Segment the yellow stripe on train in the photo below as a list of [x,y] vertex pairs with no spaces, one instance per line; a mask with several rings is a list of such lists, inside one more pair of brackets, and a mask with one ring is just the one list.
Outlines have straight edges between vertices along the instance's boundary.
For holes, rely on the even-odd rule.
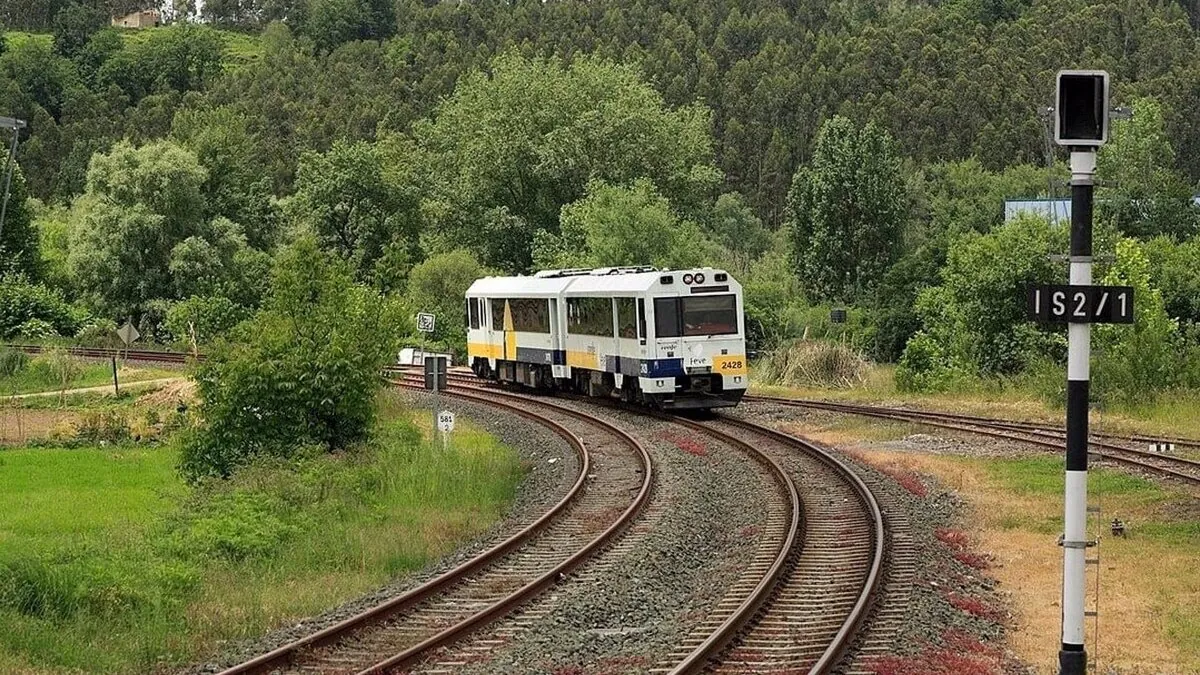
[[717,373],[725,375],[746,375],[748,371],[746,359],[744,355],[728,355],[726,356],[714,356],[712,370]]
[[584,351],[576,351],[568,350],[566,353],[566,361],[568,366],[597,370],[601,370],[599,357],[597,353]]
[[503,346],[499,344],[495,344],[483,342],[474,342],[468,343],[467,347],[468,357],[472,359],[476,357],[494,359],[503,359]]

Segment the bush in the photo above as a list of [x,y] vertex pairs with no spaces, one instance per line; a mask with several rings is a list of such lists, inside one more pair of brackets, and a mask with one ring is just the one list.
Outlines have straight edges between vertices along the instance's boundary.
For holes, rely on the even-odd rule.
[[121,443],[127,441],[131,438],[131,430],[124,416],[115,410],[93,411],[86,414],[78,424],[76,436],[79,440],[91,443]]
[[115,348],[124,345],[116,333],[117,329],[116,323],[109,319],[93,319],[84,324],[75,337],[75,343],[81,346],[104,348]]
[[846,388],[865,382],[869,364],[857,351],[841,343],[821,340],[815,341],[797,340],[768,352],[757,366],[757,376],[764,382],[789,386],[824,386]]
[[19,350],[7,347],[0,347],[0,377],[10,377],[23,371],[28,365],[30,360],[27,354]]
[[918,332],[907,343],[895,372],[895,380],[898,390],[906,392],[924,392],[943,391],[951,387],[954,381],[968,375],[960,368],[956,367],[939,343],[925,332]]
[[262,310],[232,333],[230,340],[217,342],[196,374],[204,424],[181,437],[182,471],[193,482],[205,476],[229,476],[237,467],[257,456],[290,457],[305,446],[317,445],[334,451],[365,440],[373,417],[373,400],[382,383],[380,372],[396,349],[397,305],[354,283],[348,264],[319,250],[312,238],[304,238],[280,254],[273,276],[272,295]]
[[167,311],[164,327],[176,342],[182,342],[191,345],[194,339],[196,345],[206,344],[225,334],[240,322],[249,316],[250,311],[223,296],[213,296],[207,297],[193,296],[185,300],[173,303]]
[[[0,278],[0,339],[12,339],[16,337],[40,337],[51,334],[71,336],[78,330],[79,321],[76,312],[57,291],[53,291],[40,284],[31,284],[21,275],[10,275]],[[23,336],[22,331],[33,334]]]

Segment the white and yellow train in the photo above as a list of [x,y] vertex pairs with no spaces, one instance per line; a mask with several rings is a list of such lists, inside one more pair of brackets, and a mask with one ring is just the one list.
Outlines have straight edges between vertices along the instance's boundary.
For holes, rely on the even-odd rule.
[[468,361],[476,376],[543,389],[565,388],[593,396],[611,396],[668,409],[736,406],[748,386],[742,287],[724,271],[715,269],[665,270],[639,267],[542,271],[533,276],[489,277],[475,281],[466,293]]

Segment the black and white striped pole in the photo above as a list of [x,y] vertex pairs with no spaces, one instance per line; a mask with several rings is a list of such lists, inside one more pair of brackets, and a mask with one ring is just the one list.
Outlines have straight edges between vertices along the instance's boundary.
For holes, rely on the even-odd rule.
[[[1061,648],[1059,654],[1060,674],[1065,675],[1086,675],[1087,661],[1084,638],[1085,624],[1085,579],[1088,542],[1086,534],[1089,418],[1090,350],[1090,320],[1068,323],[1068,345],[1066,435]],[[1056,142],[1070,148],[1071,187],[1072,191],[1068,298],[1089,297],[1092,278],[1092,207],[1097,148],[1106,141],[1108,129],[1108,74],[1102,71],[1061,71],[1057,77],[1056,116]]]

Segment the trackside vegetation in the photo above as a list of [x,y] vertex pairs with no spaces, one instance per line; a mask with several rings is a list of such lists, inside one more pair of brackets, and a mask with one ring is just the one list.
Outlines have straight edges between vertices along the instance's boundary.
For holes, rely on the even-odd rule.
[[514,452],[468,426],[447,449],[424,440],[397,394],[388,392],[378,398],[371,442],[352,444],[336,455],[314,445],[295,451],[289,459],[265,455],[247,461],[231,479],[204,478],[189,486],[175,469],[179,457],[173,447],[123,443],[66,448],[46,447],[0,450],[0,624],[0,669],[54,669],[128,673],[143,672],[204,657],[225,640],[254,636],[284,622],[317,612],[427,563],[494,521],[510,501],[523,470]]

